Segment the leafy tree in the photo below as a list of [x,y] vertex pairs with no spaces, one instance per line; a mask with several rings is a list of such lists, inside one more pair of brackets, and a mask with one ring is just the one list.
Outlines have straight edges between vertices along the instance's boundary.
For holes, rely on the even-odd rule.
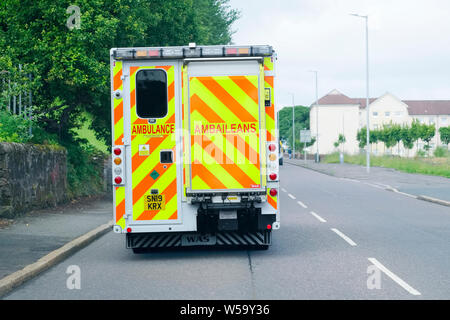
[[400,157],[400,142],[402,139],[402,127],[398,124],[392,124],[390,127],[390,131],[392,140],[396,142],[398,150],[398,154]]
[[430,125],[422,124],[421,127],[421,134],[420,138],[425,142],[426,142],[426,146],[425,148],[428,152],[430,148],[429,144],[431,140],[435,135],[436,130],[434,124]]
[[422,126],[418,120],[416,119],[414,119],[411,125],[410,133],[412,141],[416,142],[417,147],[417,151],[419,151],[418,142],[421,136]]
[[[296,150],[301,150],[303,147],[303,143],[300,143],[300,130],[308,129],[310,128],[309,119],[309,113],[310,109],[306,107],[302,106],[295,106],[294,110],[295,122],[295,130]],[[292,107],[285,107],[278,112],[279,131],[279,135],[281,139],[286,140],[291,147],[293,145],[292,141]],[[312,141],[309,145],[312,145]]]
[[413,136],[411,128],[407,126],[403,126],[401,129],[401,139],[404,147],[408,150],[408,155],[410,150],[413,148],[414,144],[414,136]]
[[450,126],[446,126],[448,127],[443,127],[439,128],[440,138],[442,142],[448,146],[448,145],[450,142]]
[[392,128],[392,125],[388,124],[390,125],[383,125],[383,128],[380,132],[380,141],[384,142],[385,148],[392,148],[397,142],[395,134],[396,130]]
[[343,145],[346,141],[346,139],[344,135],[343,134],[339,134],[338,139],[335,143],[334,141],[334,145],[337,149],[340,145]]
[[231,25],[239,16],[238,12],[229,8],[227,0],[77,0],[76,4],[81,10],[81,28],[69,30],[66,25],[69,15],[65,10],[73,3],[68,0],[55,1],[51,0],[3,0],[0,5],[0,50],[2,57],[6,56],[10,58],[9,67],[22,63],[27,71],[32,70],[36,80],[34,90],[35,114],[48,132],[57,133],[62,141],[74,141],[73,129],[79,127],[85,120],[82,115],[87,112],[93,115],[92,126],[98,137],[109,143],[110,139],[110,98],[109,49],[113,47],[184,45],[190,42],[205,44],[231,43]]
[[[129,47],[183,45],[193,42],[200,44],[227,44],[231,42],[231,25],[239,17],[239,13],[228,6],[228,0],[78,0],[74,2],[70,0],[1,0],[0,5],[0,71],[7,71],[9,77],[18,84],[11,90],[33,89],[34,118],[46,132],[33,129],[36,137],[52,141],[56,138],[58,143],[66,147],[68,151],[68,183],[84,192],[90,192],[84,186],[84,182],[94,178],[93,162],[88,158],[96,153],[84,140],[76,137],[75,129],[79,128],[85,121],[83,114],[91,114],[93,120],[90,127],[96,134],[97,138],[110,144],[111,116],[109,54],[110,48],[119,47]],[[70,15],[66,11],[69,6],[75,4],[81,10],[81,22],[80,29],[69,29],[66,24]],[[6,92],[1,87],[0,104],[10,92]],[[28,72],[33,74],[32,82],[23,78]],[[16,70],[19,64],[23,64],[23,73]],[[12,139],[10,135],[3,139]]]

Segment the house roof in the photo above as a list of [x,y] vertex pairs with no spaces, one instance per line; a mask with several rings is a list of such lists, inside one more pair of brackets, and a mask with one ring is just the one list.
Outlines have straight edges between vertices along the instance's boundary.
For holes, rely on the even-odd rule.
[[346,104],[357,104],[352,99],[335,89],[326,95],[319,99],[319,105]]
[[408,105],[408,113],[411,115],[450,115],[450,100],[404,100],[402,101]]
[[[450,115],[450,100],[402,100],[403,103],[407,104],[408,108],[408,113],[411,115]],[[359,105],[361,110],[366,108],[366,98],[351,98],[334,89],[329,93],[319,99],[319,105]],[[379,98],[370,98],[369,101],[370,104]]]
[[[365,109],[366,105],[366,98],[352,98],[355,104],[359,104],[360,105],[360,109]],[[373,103],[378,98],[369,98],[369,104]]]

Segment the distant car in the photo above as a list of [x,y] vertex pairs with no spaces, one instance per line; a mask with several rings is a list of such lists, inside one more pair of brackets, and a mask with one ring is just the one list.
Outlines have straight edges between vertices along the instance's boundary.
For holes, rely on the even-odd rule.
[[279,165],[283,165],[283,155],[282,148],[279,148]]

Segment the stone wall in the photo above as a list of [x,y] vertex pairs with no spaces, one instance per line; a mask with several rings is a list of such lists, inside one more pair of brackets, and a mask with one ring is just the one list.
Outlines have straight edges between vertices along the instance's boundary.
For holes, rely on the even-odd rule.
[[67,200],[67,155],[66,150],[60,147],[37,145],[30,145],[15,143],[0,143],[0,217],[5,217],[10,218],[24,213],[32,209],[36,209],[54,206]]

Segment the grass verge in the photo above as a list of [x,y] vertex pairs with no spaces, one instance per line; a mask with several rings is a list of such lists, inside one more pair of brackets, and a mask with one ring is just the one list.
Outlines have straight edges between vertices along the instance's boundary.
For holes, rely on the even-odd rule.
[[[450,157],[432,158],[403,158],[392,156],[374,156],[372,155],[370,159],[371,166],[390,168],[409,173],[415,173],[440,176],[450,178]],[[356,155],[349,155],[345,154],[344,159],[345,163],[360,165],[366,166],[366,157],[364,154]],[[324,160],[325,163],[339,163],[339,153],[332,153],[334,154],[327,155]]]

